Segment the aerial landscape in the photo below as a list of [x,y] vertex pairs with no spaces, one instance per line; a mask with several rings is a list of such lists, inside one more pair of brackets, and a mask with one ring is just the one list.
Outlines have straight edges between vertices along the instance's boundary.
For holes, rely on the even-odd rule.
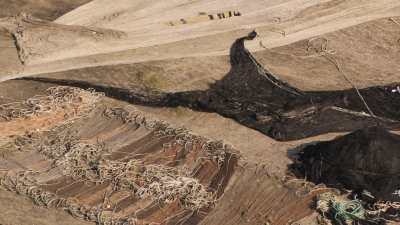
[[304,225],[400,225],[400,0],[84,0],[0,0],[0,225]]

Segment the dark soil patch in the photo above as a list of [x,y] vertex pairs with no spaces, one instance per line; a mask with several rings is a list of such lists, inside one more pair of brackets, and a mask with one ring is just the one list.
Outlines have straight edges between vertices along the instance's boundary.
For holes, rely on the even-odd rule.
[[369,115],[365,106],[356,92],[352,89],[339,91],[307,92],[301,91],[279,79],[273,74],[261,66],[248,50],[244,46],[244,41],[254,39],[254,34],[236,40],[232,45],[230,55],[231,69],[225,77],[211,85],[207,91],[194,91],[166,93],[140,89],[126,89],[95,84],[83,81],[64,80],[45,78],[21,78],[25,80],[31,80],[64,85],[69,85],[84,88],[93,88],[98,91],[105,92],[107,96],[137,104],[160,107],[173,107],[182,106],[201,111],[216,112],[222,115],[236,120],[244,125],[257,130],[279,141],[295,140],[330,132],[345,132],[368,127],[378,124],[384,127],[392,129],[399,128],[400,110],[400,94],[391,90],[398,88],[399,84],[366,88],[360,91],[375,116]]
[[349,189],[359,192],[363,190],[367,190],[380,200],[396,201],[400,201],[400,196],[394,193],[400,189],[400,136],[392,133],[380,127],[370,127],[372,128],[362,129],[330,141],[322,142],[307,146],[302,150],[299,156],[300,164],[296,165],[303,175],[309,180],[316,183],[322,183],[335,186],[339,184]]

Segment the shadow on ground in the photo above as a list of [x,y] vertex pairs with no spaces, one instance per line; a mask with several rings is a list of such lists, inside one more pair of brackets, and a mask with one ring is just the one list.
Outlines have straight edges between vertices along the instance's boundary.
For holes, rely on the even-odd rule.
[[280,80],[260,64],[244,46],[245,40],[252,40],[258,35],[254,32],[246,36],[238,39],[231,45],[230,56],[231,69],[224,78],[211,85],[208,90],[167,93],[139,88],[135,89],[129,89],[100,85],[78,80],[66,80],[46,78],[28,77],[22,79],[78,87],[86,89],[90,88],[104,93],[109,97],[125,101],[130,103],[156,107],[172,107],[183,106],[199,111],[216,112],[223,116],[231,118],[246,126],[257,130],[279,141],[286,141],[300,139],[330,132],[345,132],[376,125],[391,129],[400,128],[399,118],[400,120],[400,94],[392,91],[397,88],[399,84],[395,84],[365,88],[359,91],[374,114],[365,113],[367,109],[354,89],[335,91],[302,91]]
[[[399,189],[400,181],[398,175],[400,171],[400,165],[398,162],[400,158],[400,152],[398,151],[400,140],[400,136],[392,133],[381,127],[370,127],[365,129],[361,129],[337,138],[333,140],[307,144],[298,147],[297,163],[294,164],[301,177],[307,177],[307,179],[315,183],[322,183],[334,187],[339,184],[344,185],[345,188],[357,191],[367,190],[380,200],[391,201],[400,201],[400,196],[395,192]],[[291,151],[287,152],[290,156]]]

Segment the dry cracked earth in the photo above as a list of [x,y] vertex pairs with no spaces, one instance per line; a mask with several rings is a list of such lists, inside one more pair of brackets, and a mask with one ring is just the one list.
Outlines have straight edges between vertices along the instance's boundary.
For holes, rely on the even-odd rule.
[[[210,0],[133,0],[110,1],[106,0],[0,0],[0,224],[9,225],[98,224],[121,225],[291,225],[344,224],[399,224],[400,154],[400,112],[400,2],[396,0]],[[345,210],[339,211],[341,201],[358,204],[362,209],[344,205]]]

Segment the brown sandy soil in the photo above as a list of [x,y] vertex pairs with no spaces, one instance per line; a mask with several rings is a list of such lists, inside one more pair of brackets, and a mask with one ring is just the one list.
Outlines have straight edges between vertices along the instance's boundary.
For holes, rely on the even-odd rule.
[[[22,12],[28,12],[34,16],[42,19],[49,20],[54,20],[60,16],[90,1],[91,0],[42,0],[38,1],[34,0],[20,0],[16,1],[12,0],[0,0],[0,18],[13,16]],[[22,72],[22,65],[18,55],[18,51],[15,44],[15,40],[10,32],[2,28],[0,31],[0,67],[4,71],[9,71],[13,70],[17,73]]]
[[[59,210],[40,208],[33,204],[31,200],[0,189],[0,199],[1,205],[0,214],[0,224],[9,225],[13,225],[18,224],[22,225],[41,224],[45,225],[62,224],[68,225],[72,224],[76,225],[93,224],[74,218],[66,212]],[[24,0],[19,1],[9,0],[0,0],[0,17],[12,16],[23,11],[27,11],[37,17],[48,20],[53,20],[67,12],[89,1],[87,0],[70,0],[66,1],[52,0],[48,1]],[[20,71],[21,66],[21,62],[18,57],[17,49],[15,47],[15,42],[11,34],[5,30],[1,29],[0,34],[0,67],[7,72],[11,68],[16,71]],[[46,89],[49,85],[43,85],[39,84],[33,85],[24,85],[24,82],[18,82],[18,84],[7,84],[3,85],[0,91],[0,104],[18,101],[25,99],[36,94],[41,94],[40,88],[45,86],[42,90]],[[32,123],[33,127],[27,127],[26,120],[23,124],[24,130],[42,128],[44,124]],[[10,91],[17,94],[10,96]],[[1,129],[6,129],[3,125]],[[16,126],[11,128],[15,130]],[[6,134],[2,131],[2,135]]]
[[400,67],[398,63],[400,56],[400,25],[396,23],[400,18],[396,17],[394,21],[390,19],[382,19],[373,21],[319,36],[314,40],[306,40],[278,48],[259,52],[255,54],[258,60],[265,66],[273,71],[277,75],[291,84],[301,89],[308,90],[334,90],[351,88],[351,84],[348,84],[332,62],[323,57],[319,56],[311,49],[307,51],[309,45],[319,48],[326,43],[323,39],[328,40],[327,45],[328,51],[332,51],[331,56],[336,59],[342,71],[359,87],[364,87],[388,84],[399,81]]
[[[287,187],[281,186],[268,176],[268,171],[259,167],[258,169],[242,172],[237,172],[239,177],[232,185],[230,189],[225,194],[216,208],[199,224],[244,224],[264,224],[268,222],[271,224],[283,224],[292,223],[300,219],[310,215],[312,211],[309,207],[315,197],[315,193],[306,195],[299,199],[297,195]],[[251,183],[255,185],[249,185]]]
[[[131,117],[121,117],[117,114],[103,115],[104,107],[100,107],[86,118],[75,121],[72,125],[78,132],[80,139],[85,145],[98,143],[100,139],[109,150],[104,159],[121,164],[130,160],[140,160],[146,168],[164,168],[168,171],[174,169],[179,170],[183,180],[192,179],[207,187],[207,190],[214,190],[216,196],[221,195],[231,176],[236,163],[237,157],[227,150],[212,147],[208,150],[208,140],[201,137],[196,137],[187,139],[192,144],[179,144],[178,140],[186,140],[182,133],[158,135],[166,128],[150,128],[151,120],[144,122],[138,119],[137,122],[124,122],[124,119],[131,119]],[[21,170],[44,171],[33,175],[39,183],[32,187],[39,186],[50,193],[54,193],[61,198],[74,199],[87,208],[98,207],[105,204],[103,200],[105,192],[110,192],[109,200],[111,205],[117,209],[113,214],[113,218],[136,217],[139,224],[147,224],[153,222],[163,222],[171,223],[179,214],[191,212],[190,208],[184,207],[185,201],[177,206],[167,201],[154,199],[149,197],[157,197],[157,193],[142,197],[136,197],[128,190],[118,188],[112,191],[111,180],[106,180],[100,185],[80,177],[76,177],[62,173],[62,167],[52,167],[52,158],[46,158],[48,154],[55,154],[51,152],[42,154],[35,150],[31,151],[27,148],[23,147],[21,152],[12,152],[1,159],[1,169],[11,175]],[[216,161],[213,155],[220,151],[225,151],[220,161]],[[184,175],[185,170],[193,171],[190,179]],[[138,179],[136,185],[140,186],[146,184],[147,181]],[[190,219],[204,218],[196,213]],[[199,210],[207,211],[207,206],[200,205]],[[196,189],[194,193],[196,195],[206,191]],[[57,141],[49,136],[50,144]],[[53,117],[53,125],[56,125],[57,118]],[[108,107],[116,103],[108,102]],[[44,134],[36,133],[45,137],[46,130]],[[201,201],[201,197],[193,201]],[[63,206],[72,210],[71,206]],[[114,112],[129,112],[117,110]],[[178,134],[185,139],[179,139]],[[3,184],[8,182],[2,179]],[[122,175],[118,173],[112,176]],[[13,185],[7,187],[12,189]],[[131,179],[136,179],[134,175]]]
[[50,22],[34,18],[27,14],[21,14],[13,17],[3,18],[0,22],[7,31],[12,34],[15,40],[15,44],[17,48],[20,61],[24,64],[32,64],[37,58],[41,58],[45,55],[57,55],[65,49],[69,49],[79,44],[86,43],[90,46],[93,43],[108,41],[122,38],[125,34],[120,31],[116,31],[108,29],[78,26],[68,26]]
[[[166,91],[177,91],[204,90],[209,88],[209,84],[213,83],[217,80],[222,78],[229,70],[229,61],[228,57],[220,56],[213,56],[211,57],[205,57],[185,58],[170,60],[156,61],[132,64],[126,64],[92,67],[61,72],[40,75],[37,77],[46,77],[60,79],[64,79],[83,80],[99,84],[125,88],[133,88],[139,86],[152,89],[156,89]],[[8,81],[11,83],[18,83],[16,82]]]
[[1,125],[0,132],[1,133],[0,137],[5,137],[15,135],[22,135],[27,131],[41,130],[45,130],[65,120],[64,115],[65,117],[65,112],[62,112],[58,113],[53,113],[46,115],[42,115],[40,116],[27,119],[19,119],[8,122],[0,122],[0,127]]
[[[59,79],[81,80],[99,84],[125,88],[142,87],[167,91],[206,90],[209,84],[224,77],[230,68],[227,51],[234,40],[255,27],[261,36],[246,44],[259,61],[282,79],[303,90],[336,90],[349,88],[342,75],[332,63],[311,49],[307,50],[310,44],[317,48],[324,43],[323,38],[328,40],[327,49],[338,62],[345,73],[359,88],[398,82],[400,69],[398,62],[400,58],[400,33],[399,17],[392,21],[383,17],[399,16],[399,2],[391,0],[339,1],[258,1],[251,4],[246,1],[229,1],[223,6],[217,1],[176,1],[173,5],[166,1],[135,1],[123,0],[111,7],[104,7],[105,0],[96,0],[60,17],[55,24],[44,22],[26,27],[27,38],[23,44],[34,54],[27,57],[32,65],[22,66],[11,34],[5,31],[0,35],[5,47],[0,49],[0,66],[5,69],[0,73],[0,81],[18,76],[29,75]],[[135,106],[147,116],[167,121],[176,127],[184,126],[203,137],[220,140],[233,145],[241,157],[235,170],[218,203],[199,224],[262,224],[269,222],[274,225],[285,224],[299,220],[299,224],[316,224],[315,216],[310,208],[313,195],[299,195],[298,187],[289,187],[283,180],[287,174],[287,166],[292,163],[291,154],[296,153],[295,147],[305,143],[331,139],[342,134],[332,133],[290,142],[278,142],[260,133],[214,113],[198,112],[183,108],[162,108]],[[168,140],[154,141],[146,130],[104,118],[99,114],[81,122],[76,127],[86,143],[95,143],[98,138],[103,139],[117,154],[112,157],[119,158],[125,151],[146,152],[146,162],[164,164],[172,151],[159,151]],[[113,195],[113,201],[123,208],[118,215],[129,215],[141,209],[143,222],[159,222],[180,210],[174,203],[155,211],[149,199],[137,201],[129,198],[123,192]],[[0,103],[23,100],[36,94],[42,94],[49,85],[38,82],[19,80],[0,82]],[[22,134],[27,130],[52,126],[63,120],[61,116],[48,115],[33,119],[12,121],[3,124],[1,135]],[[196,23],[173,27],[165,27],[165,22],[195,15],[202,11],[215,12],[239,9],[244,16],[215,22]],[[61,189],[65,196],[79,197],[80,202],[94,206],[103,200],[105,186],[85,185],[79,182],[70,186],[63,184]],[[10,157],[9,165],[13,168],[46,168],[49,162],[38,154],[19,154]],[[127,37],[120,39],[94,38],[82,34],[88,27],[121,30],[127,33]],[[207,184],[211,183],[206,177],[215,175],[215,166],[207,164],[195,178]],[[126,107],[127,103],[107,100],[104,105]],[[0,201],[17,198],[13,194],[0,192]],[[53,179],[63,177],[57,172],[44,177]],[[18,211],[6,208],[7,214],[20,215]],[[40,214],[49,212],[53,216],[58,213],[38,208]],[[53,224],[52,217],[39,222],[45,224]],[[48,19],[54,12],[42,17],[39,9],[37,17]],[[26,223],[30,224],[40,218],[26,218]],[[185,158],[185,163],[189,163],[196,155]],[[196,224],[195,216],[187,224]],[[49,39],[54,38],[56,44],[51,45]],[[20,223],[20,221],[7,221],[3,223]],[[68,224],[81,224],[71,220]],[[78,42],[67,42],[72,38]],[[310,39],[316,36],[320,39]],[[54,187],[53,191],[61,188]]]
[[45,93],[46,89],[50,87],[52,85],[42,83],[26,81],[17,81],[19,82],[11,81],[7,81],[0,84],[1,88],[0,89],[0,104],[16,102],[22,101],[27,99],[35,95],[41,95]]
[[[223,198],[220,199],[210,218],[205,220],[202,224],[220,224],[219,219],[211,219],[216,216],[220,218],[228,217],[233,219],[226,224],[257,224],[263,221],[272,221],[276,224],[285,224],[290,221],[295,221],[310,214],[312,210],[304,210],[312,201],[312,195],[299,196],[291,188],[283,186],[279,181],[284,174],[287,158],[285,149],[278,150],[275,146],[265,146],[269,141],[260,134],[254,137],[257,132],[248,129],[235,124],[231,124],[230,130],[241,129],[243,133],[238,132],[230,134],[214,133],[212,125],[209,130],[203,123],[203,131],[199,130],[201,125],[197,124],[197,132],[215,138],[225,137],[229,140],[241,139],[244,143],[240,144],[240,154],[244,156],[237,168],[238,172],[235,172]],[[134,127],[116,120],[103,118],[99,112],[95,112],[90,118],[79,121],[74,125],[79,131],[79,135],[88,143],[95,142],[100,139],[105,141],[106,145],[111,147],[114,155],[110,157],[114,159],[126,156],[127,151],[135,151],[132,153],[144,153],[150,150],[151,154],[144,156],[147,162],[169,163],[163,158],[170,153],[157,150],[161,140],[154,142],[145,129]],[[56,190],[62,196],[75,196],[83,203],[91,205],[102,201],[105,186],[84,185],[78,182],[70,187],[71,182],[67,180],[64,186],[58,182],[61,178],[59,172],[49,170],[53,173],[47,175],[42,173],[39,179],[43,179],[49,183],[55,185],[43,186],[48,190]],[[35,171],[46,171],[49,165],[45,158],[36,153],[23,151],[5,155],[2,165],[6,169],[16,170],[25,169],[31,169]],[[145,214],[148,222],[154,222],[166,217],[161,210],[159,213],[152,211],[148,201],[141,202],[145,205],[136,205],[139,203],[129,203],[124,193],[114,193],[113,201],[123,209],[120,213],[131,213],[139,209],[150,212]],[[220,122],[224,120],[228,123],[234,123],[227,119],[220,118],[215,113],[214,116],[198,117],[192,121],[203,121],[215,122],[215,129],[221,127]],[[204,182],[208,183],[212,177],[210,173],[213,167],[203,167],[198,177]],[[253,192],[248,192],[249,184],[253,181],[257,183],[253,188],[259,192],[256,196]],[[106,106],[125,106],[126,104],[108,100]],[[275,160],[274,165],[256,159],[269,156],[275,156],[265,161]],[[230,203],[226,205],[222,202],[233,202],[237,202],[238,206],[232,208]],[[175,112],[182,116],[186,113],[185,109]],[[58,118],[52,116],[53,126]],[[254,198],[258,198],[259,202],[251,204]],[[245,134],[249,135],[246,143],[243,138]],[[147,111],[147,117],[156,117]],[[270,205],[270,201],[279,204],[275,206]],[[260,188],[261,183],[269,189]],[[191,159],[185,163],[190,166]],[[24,129],[33,131],[29,126]],[[237,199],[239,196],[248,200]],[[93,190],[89,192],[83,191],[87,189]],[[266,206],[262,209],[257,208],[261,206]],[[275,154],[268,150],[275,150]],[[278,202],[274,199],[283,199]],[[258,210],[252,211],[255,206]],[[185,118],[181,117],[181,123]],[[230,207],[229,211],[224,207]],[[266,139],[263,143],[261,139]],[[161,114],[167,116],[167,113]]]
[[184,126],[189,128],[199,134],[212,138],[226,141],[232,144],[235,148],[239,150],[242,156],[245,161],[265,166],[269,169],[271,174],[276,174],[282,177],[285,175],[287,166],[291,162],[289,158],[287,158],[287,150],[288,146],[284,143],[278,143],[272,139],[256,131],[243,126],[233,120],[225,118],[215,113],[196,112],[191,110],[179,107],[175,109],[161,108],[142,107],[136,106],[150,115],[155,116],[163,120],[169,121],[177,126]]
[[28,12],[34,16],[43,19],[50,20],[54,20],[59,17],[72,10],[90,1],[91,0],[29,0],[17,0],[19,1],[11,0],[0,0],[0,18],[3,17],[13,16],[19,13],[24,12]]
[[[207,89],[209,83],[222,78],[229,70],[228,58],[224,56],[212,56],[159,61],[133,64],[95,67],[43,75],[40,76],[63,79],[84,80],[100,84],[129,88],[141,85],[146,87],[169,91]],[[148,115],[165,120],[177,126],[186,126],[201,135],[216,139],[221,139],[233,144],[241,153],[243,160],[240,164],[250,163],[252,167],[265,167],[273,177],[283,177],[290,162],[287,151],[303,143],[331,139],[339,134],[327,134],[302,140],[284,143],[278,143],[256,131],[246,128],[231,120],[214,113],[195,112],[184,108],[169,109],[165,108],[156,108],[137,106]],[[352,70],[346,73],[358,86],[367,86],[391,83],[396,75],[390,68],[398,67],[394,61],[398,58],[397,48],[393,43],[397,35],[396,24],[386,19],[382,19],[331,33],[325,36],[329,41],[329,47],[335,47],[336,52],[335,56],[340,60],[350,59],[354,60],[349,68],[355,67],[359,70]],[[288,81],[293,85],[308,90],[331,90],[348,88],[341,75],[327,60],[321,57],[311,57],[315,53],[307,51],[307,41],[302,41],[290,45],[256,53],[257,59],[266,65],[283,79]],[[356,61],[361,56],[353,48],[364,49],[375,45],[381,49],[366,68],[364,60]],[[250,182],[243,176],[235,175],[233,179],[236,184],[232,183],[227,190],[227,196],[237,188]],[[241,200],[235,200],[233,196],[224,198],[221,202],[230,201],[240,202],[237,209],[232,209],[232,215],[236,215],[243,208],[247,207]],[[11,85],[33,87],[37,86],[38,82],[20,81],[8,81],[6,87]],[[277,188],[259,194],[268,200],[268,195],[285,196],[283,189]],[[246,219],[232,216],[227,216],[232,219],[232,224],[245,223]],[[214,214],[223,219],[224,202],[216,208],[222,212]],[[250,214],[251,222],[259,222],[262,217]],[[369,72],[371,68],[375,68],[376,73]],[[265,214],[269,214],[269,208],[265,208]],[[388,32],[377,32],[384,28]],[[269,205],[266,201],[261,204]],[[351,44],[352,48],[345,48]],[[285,63],[291,66],[285,67]],[[366,79],[361,80],[360,76]],[[384,37],[379,36],[384,33]]]
[[[303,90],[334,90],[347,89],[351,87],[345,80],[334,64],[311,49],[307,51],[307,47],[311,44],[318,48],[325,43],[324,39],[328,40],[327,48],[333,52],[332,57],[336,59],[343,72],[360,88],[378,85],[384,85],[392,83],[399,79],[399,71],[400,49],[399,38],[400,26],[388,19],[380,19],[317,37],[310,42],[306,40],[277,48],[256,52],[255,56],[262,65],[269,69],[280,78],[288,82],[292,85]],[[39,77],[84,80],[101,84],[127,88],[137,85],[142,85],[167,91],[200,90],[206,89],[210,83],[219,80],[227,74],[230,68],[228,56],[205,56],[203,57],[187,58],[140,63],[93,67],[43,75]],[[258,39],[250,42],[260,43]],[[110,55],[106,54],[104,58]]]
[[92,225],[95,223],[86,222],[82,220],[74,218],[66,212],[60,210],[52,209],[48,209],[36,206],[32,203],[31,199],[0,189],[0,202],[2,203],[0,206],[0,224],[7,225],[30,225],[34,224],[47,225],[52,225],[56,224],[63,225]]
[[[267,2],[259,0],[250,4],[245,1],[236,2],[232,0],[224,3],[222,7],[219,3],[206,1],[194,2],[179,1],[174,4],[167,2],[162,3],[143,1],[133,3],[129,1],[123,1],[111,9],[102,6],[105,1],[94,1],[75,10],[55,22],[72,26],[92,26],[120,30],[127,33],[127,37],[122,39],[111,39],[99,41],[83,41],[72,46],[67,42],[60,41],[56,46],[45,38],[38,40],[25,42],[22,51],[28,52],[37,45],[43,46],[42,50],[31,56],[30,63],[35,64],[46,63],[41,65],[33,65],[25,67],[23,74],[27,75],[100,65],[140,62],[154,60],[210,55],[226,55],[231,44],[238,36],[242,36],[252,29],[257,29],[264,44],[269,48],[281,46],[362,23],[385,17],[398,16],[400,3],[392,0],[379,1],[375,0],[357,1],[275,1]],[[169,20],[196,14],[201,10],[214,12],[214,7],[219,8],[223,11],[236,8],[241,9],[243,16],[217,21],[188,24],[181,26],[172,27],[167,24]],[[258,42],[248,43],[248,48],[253,51],[263,49]],[[63,29],[52,30],[56,38],[63,33]],[[153,18],[155,14],[159,15],[157,20]],[[281,29],[285,31],[285,35],[280,34]],[[102,58],[102,54],[107,54],[106,58]],[[182,49],[178,46],[187,46]],[[107,21],[110,15],[111,21]],[[48,29],[45,25],[42,29]],[[46,62],[56,61],[50,64]],[[9,71],[15,75],[15,71]],[[114,52],[113,56],[108,54]],[[121,22],[125,20],[131,22]]]
[[0,29],[0,66],[6,75],[8,73],[5,71],[9,71],[13,70],[17,72],[18,74],[18,71],[22,71],[22,64],[19,58],[17,49],[16,49],[15,45],[15,41],[11,33],[9,32],[5,29]]

